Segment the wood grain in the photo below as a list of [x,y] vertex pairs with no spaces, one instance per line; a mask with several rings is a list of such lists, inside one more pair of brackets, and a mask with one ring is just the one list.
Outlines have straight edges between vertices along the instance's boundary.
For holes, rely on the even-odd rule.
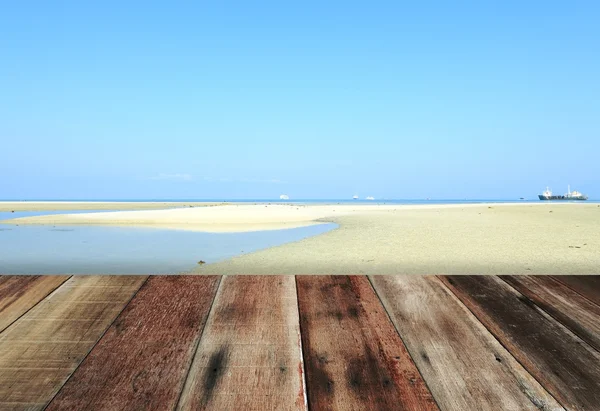
[[225,276],[221,282],[178,406],[182,410],[306,410],[303,386],[303,368],[301,358],[299,327],[295,282],[293,276]]
[[402,275],[398,276],[370,276],[375,289],[437,402],[442,410],[520,410],[563,409],[553,397],[525,370],[449,290],[435,277]]
[[178,399],[219,283],[219,276],[152,276],[144,285],[119,316],[50,404],[47,410],[161,410],[174,409]]
[[145,280],[142,276],[79,276],[72,277],[10,326],[0,336],[0,409],[21,410],[36,410],[44,408],[94,345]]
[[554,318],[600,352],[600,307],[565,285],[548,276],[502,276],[501,278],[531,300]]
[[68,276],[39,276],[17,275],[14,276],[2,275],[0,277],[0,333],[13,322],[30,309],[68,279]]
[[566,408],[578,410],[596,410],[600,401],[600,354],[594,349],[547,314],[527,298],[499,278],[492,276],[454,276],[441,278],[453,292],[518,361]]
[[591,301],[600,306],[600,275],[578,275],[576,276],[553,276],[554,279],[568,286],[575,291],[587,298]]
[[436,404],[374,291],[366,277],[330,276],[297,276],[297,281],[300,316],[309,406],[313,410],[438,410]]

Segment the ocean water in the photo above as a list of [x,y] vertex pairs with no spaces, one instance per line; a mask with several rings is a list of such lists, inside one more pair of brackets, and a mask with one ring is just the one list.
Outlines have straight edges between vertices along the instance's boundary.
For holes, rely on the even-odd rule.
[[[50,226],[0,224],[0,274],[173,274],[188,271],[196,267],[200,260],[211,263],[227,259],[239,255],[321,234],[335,228],[336,224],[326,224],[290,229],[242,233],[209,233],[161,229],[100,226]],[[78,213],[83,211],[61,211],[57,212],[0,212],[0,220],[28,216],[67,213]]]

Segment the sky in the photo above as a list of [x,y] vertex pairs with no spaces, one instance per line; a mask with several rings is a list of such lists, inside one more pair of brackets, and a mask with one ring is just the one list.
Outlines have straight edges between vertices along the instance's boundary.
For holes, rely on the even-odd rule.
[[344,199],[355,195],[392,199],[493,199],[532,198],[548,186],[561,195],[569,185],[593,198],[600,198],[600,3],[596,1],[301,1],[145,2],[141,1],[22,1],[3,4],[0,22],[0,199],[270,199],[286,193],[292,199]]

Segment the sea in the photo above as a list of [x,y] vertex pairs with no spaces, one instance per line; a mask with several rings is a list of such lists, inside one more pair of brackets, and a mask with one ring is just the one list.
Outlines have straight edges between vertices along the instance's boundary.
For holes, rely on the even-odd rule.
[[[153,202],[163,203],[166,202],[179,203],[202,202],[220,203],[279,204],[384,204],[408,205],[413,204],[467,204],[490,203],[539,203],[540,201],[536,196],[535,198],[513,199],[377,199],[373,200],[361,199],[292,199],[288,200],[274,199],[222,199],[218,198],[208,199],[196,199],[192,198],[180,199],[151,198],[145,199],[72,199],[68,198],[62,199],[37,199],[33,200],[9,199],[2,199],[0,201],[21,202],[43,202],[47,201],[68,202]],[[589,199],[585,203],[599,203],[600,199]],[[555,201],[558,203],[563,203],[566,201]],[[581,202],[573,200],[577,203]]]

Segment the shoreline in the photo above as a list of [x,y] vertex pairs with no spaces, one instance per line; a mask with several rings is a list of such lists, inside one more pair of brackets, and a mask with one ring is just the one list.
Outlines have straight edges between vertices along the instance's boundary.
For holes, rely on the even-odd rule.
[[[571,203],[498,203],[402,204],[391,205],[365,204],[308,205],[304,204],[210,203],[117,203],[87,202],[83,203],[65,202],[37,202],[29,205],[27,211],[107,210],[107,212],[68,214],[58,214],[12,218],[0,221],[0,224],[49,225],[96,225],[154,228],[218,233],[223,232],[241,232],[274,230],[303,227],[330,222],[338,223],[334,218],[345,215],[358,215],[366,213],[392,213],[416,210],[438,210],[507,207],[522,207],[567,206],[580,207],[585,204]],[[4,211],[12,207],[11,211],[26,211],[17,209],[13,203],[0,204],[0,211]]]
[[234,257],[227,260],[197,267],[186,273],[227,275],[234,274],[524,274],[600,274],[600,203],[541,203],[513,203],[404,205],[267,205],[229,204],[225,206],[52,215],[22,218],[0,222],[6,224],[37,224],[70,225],[76,224],[113,225],[213,232],[241,232],[284,229],[334,222],[338,227],[328,232],[301,240]]
[[113,202],[107,201],[0,201],[0,212],[23,211],[48,211],[111,210],[133,210],[156,209],[182,208],[185,207],[204,207],[209,206],[224,205],[224,202],[174,202],[170,201],[158,202],[147,202],[117,201]]

